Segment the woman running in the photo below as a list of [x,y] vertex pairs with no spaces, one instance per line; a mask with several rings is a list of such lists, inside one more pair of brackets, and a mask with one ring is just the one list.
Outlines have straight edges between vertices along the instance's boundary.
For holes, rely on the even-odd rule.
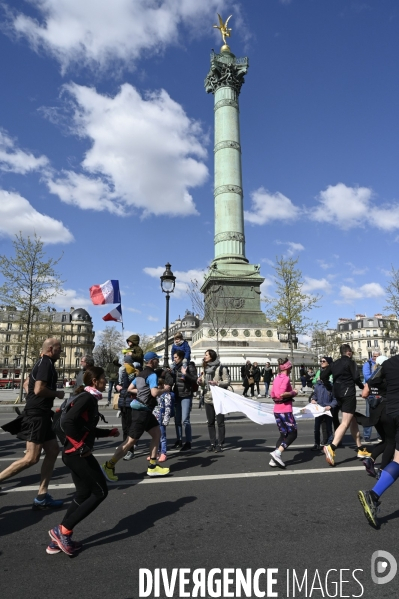
[[46,551],[50,554],[61,551],[71,556],[82,548],[82,544],[72,541],[72,534],[75,526],[95,510],[108,494],[107,484],[100,466],[92,454],[95,437],[119,437],[119,432],[118,428],[106,429],[96,428],[99,420],[98,400],[102,398],[102,392],[105,391],[106,381],[103,368],[91,367],[85,371],[83,379],[84,385],[77,388],[74,394],[76,398],[62,420],[62,428],[66,436],[62,457],[64,464],[71,470],[72,478],[76,488],[76,493],[60,525],[48,531],[52,541]]
[[297,391],[292,389],[290,381],[290,376],[292,365],[288,358],[278,360],[278,369],[279,371],[274,380],[271,392],[271,396],[274,401],[274,416],[280,433],[280,437],[276,444],[276,449],[270,453],[271,457],[269,464],[272,467],[280,466],[282,468],[287,467],[282,459],[282,453],[294,442],[297,437],[297,425],[292,410],[292,406],[293,398],[297,395]]

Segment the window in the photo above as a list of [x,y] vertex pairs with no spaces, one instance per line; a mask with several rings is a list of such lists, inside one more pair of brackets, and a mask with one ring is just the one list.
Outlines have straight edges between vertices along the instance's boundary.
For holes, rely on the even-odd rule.
[[64,364],[64,359],[62,358],[60,358],[59,363],[60,366],[63,366]]
[[361,342],[359,339],[358,344],[359,349],[361,346]]
[[11,346],[7,345],[5,346],[5,350],[4,350],[6,354],[9,354],[10,352],[10,347]]
[[358,321],[357,326],[359,327],[357,328],[362,328],[362,321]]
[[368,358],[371,359],[372,359],[372,352],[368,352]]
[[369,327],[373,326],[374,322],[373,320],[369,320],[368,322],[368,326],[371,326]]
[[66,322],[67,316],[68,315],[64,314],[62,316],[62,322]]
[[22,352],[21,346],[18,346],[16,349],[16,353],[19,354],[23,353]]
[[378,348],[379,344],[378,340],[374,340],[374,347]]
[[343,328],[343,325],[340,325],[340,329],[342,332]]
[[12,323],[8,323],[7,326],[7,330],[12,330]]
[[65,331],[65,325],[63,324],[61,328],[62,331]]
[[12,335],[8,334],[6,336],[6,340],[8,343],[11,339],[11,336]]
[[377,330],[373,330],[373,336],[378,336],[378,334]]
[[371,347],[371,340],[367,340],[367,347]]
[[8,319],[11,320],[15,319],[14,318],[14,313],[9,313],[8,315]]
[[7,366],[8,366],[9,361],[7,357],[5,358],[4,359],[4,365]]
[[77,332],[81,332],[82,328],[82,325],[78,325],[77,328]]
[[23,338],[22,335],[18,335],[18,342],[22,342]]
[[349,330],[352,330],[352,324],[349,324],[348,327]]
[[64,342],[65,341],[65,337],[63,334],[61,337],[61,342]]
[[75,361],[75,366],[79,367],[80,365],[80,358],[77,358]]
[[24,325],[22,324],[19,325],[19,329],[20,331],[24,330]]
[[367,330],[366,332],[366,336],[369,337],[371,336],[371,334],[370,330]]

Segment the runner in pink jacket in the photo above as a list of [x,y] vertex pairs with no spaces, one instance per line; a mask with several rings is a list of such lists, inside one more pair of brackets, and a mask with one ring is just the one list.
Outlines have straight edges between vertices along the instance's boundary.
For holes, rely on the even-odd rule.
[[292,410],[292,403],[298,392],[292,388],[290,380],[290,375],[292,368],[292,364],[286,357],[285,360],[279,358],[279,373],[274,380],[271,395],[274,401],[274,415],[280,434],[280,436],[276,444],[276,449],[271,454],[271,459],[269,463],[271,467],[279,466],[284,469],[286,466],[282,458],[282,454],[288,446],[292,444],[297,437],[297,425]]

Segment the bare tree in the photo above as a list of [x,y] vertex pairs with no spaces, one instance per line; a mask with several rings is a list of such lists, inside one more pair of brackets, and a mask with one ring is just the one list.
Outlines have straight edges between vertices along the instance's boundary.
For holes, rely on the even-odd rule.
[[120,331],[118,331],[114,325],[105,326],[105,329],[99,332],[98,337],[99,335],[98,343],[96,343],[93,355],[96,365],[104,368],[116,358],[120,356],[121,352],[125,345],[123,336]]
[[[62,288],[63,282],[55,268],[62,257],[45,259],[44,245],[40,238],[35,235],[33,239],[29,237],[25,238],[19,233],[13,242],[15,256],[10,258],[4,255],[0,255],[0,271],[6,281],[0,288],[0,301],[6,305],[15,307],[22,312],[21,318],[25,324],[24,328],[25,334],[24,349],[22,355],[22,366],[21,381],[24,380],[29,343],[35,314],[39,313],[55,297],[63,293]],[[19,402],[21,402],[23,389],[20,385]]]
[[294,364],[294,347],[298,334],[306,333],[310,325],[310,319],[306,317],[307,313],[317,306],[317,302],[321,299],[320,295],[313,296],[303,292],[303,288],[304,282],[302,278],[302,272],[297,266],[299,258],[292,258],[276,257],[275,272],[274,278],[276,285],[276,298],[263,298],[264,302],[270,306],[266,311],[266,316],[279,327],[287,332],[290,349],[291,362]]
[[392,265],[391,267],[390,278],[389,282],[385,289],[386,293],[386,304],[384,308],[388,313],[395,315],[396,318],[399,319],[399,269],[397,269]]
[[339,355],[339,349],[342,342],[342,336],[334,329],[330,329],[328,326],[329,322],[322,323],[316,322],[311,324],[308,330],[308,333],[312,338],[311,346],[318,355],[322,354],[336,359]]

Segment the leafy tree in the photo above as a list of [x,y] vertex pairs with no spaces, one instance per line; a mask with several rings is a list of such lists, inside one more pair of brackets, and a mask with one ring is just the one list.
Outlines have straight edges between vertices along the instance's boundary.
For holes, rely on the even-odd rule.
[[154,349],[154,337],[146,334],[145,333],[143,334],[139,334],[140,340],[140,346],[142,349],[144,354],[147,352],[155,350]]
[[123,336],[120,331],[118,331],[114,325],[107,325],[104,330],[98,333],[99,339],[95,346],[93,353],[94,360],[96,365],[104,368],[116,358],[119,358],[122,350],[125,346],[125,342]]
[[339,357],[339,349],[342,342],[342,336],[334,329],[328,328],[328,322],[324,323],[315,322],[309,329],[309,334],[312,338],[311,347],[317,355],[324,355],[329,356],[335,359]]
[[[0,272],[3,276],[5,282],[0,288],[0,301],[6,305],[14,307],[22,312],[21,319],[24,323],[24,348],[22,354],[22,365],[21,380],[24,380],[29,345],[33,326],[35,313],[37,313],[50,303],[53,298],[63,293],[62,288],[63,282],[55,268],[63,256],[56,258],[46,258],[41,238],[37,236],[24,238],[20,232],[13,241],[14,257],[8,257],[0,254]],[[23,389],[21,383],[19,397],[21,403]]]
[[310,323],[310,319],[306,316],[313,308],[318,307],[317,302],[321,299],[320,295],[313,296],[303,292],[303,288],[304,282],[302,278],[302,272],[297,266],[299,258],[291,258],[277,257],[274,268],[275,272],[274,278],[276,286],[276,298],[263,298],[263,301],[269,306],[266,312],[267,318],[288,334],[288,340],[290,348],[290,355],[292,364],[294,364],[294,355],[293,350],[296,343],[297,335],[306,333],[309,329]]

